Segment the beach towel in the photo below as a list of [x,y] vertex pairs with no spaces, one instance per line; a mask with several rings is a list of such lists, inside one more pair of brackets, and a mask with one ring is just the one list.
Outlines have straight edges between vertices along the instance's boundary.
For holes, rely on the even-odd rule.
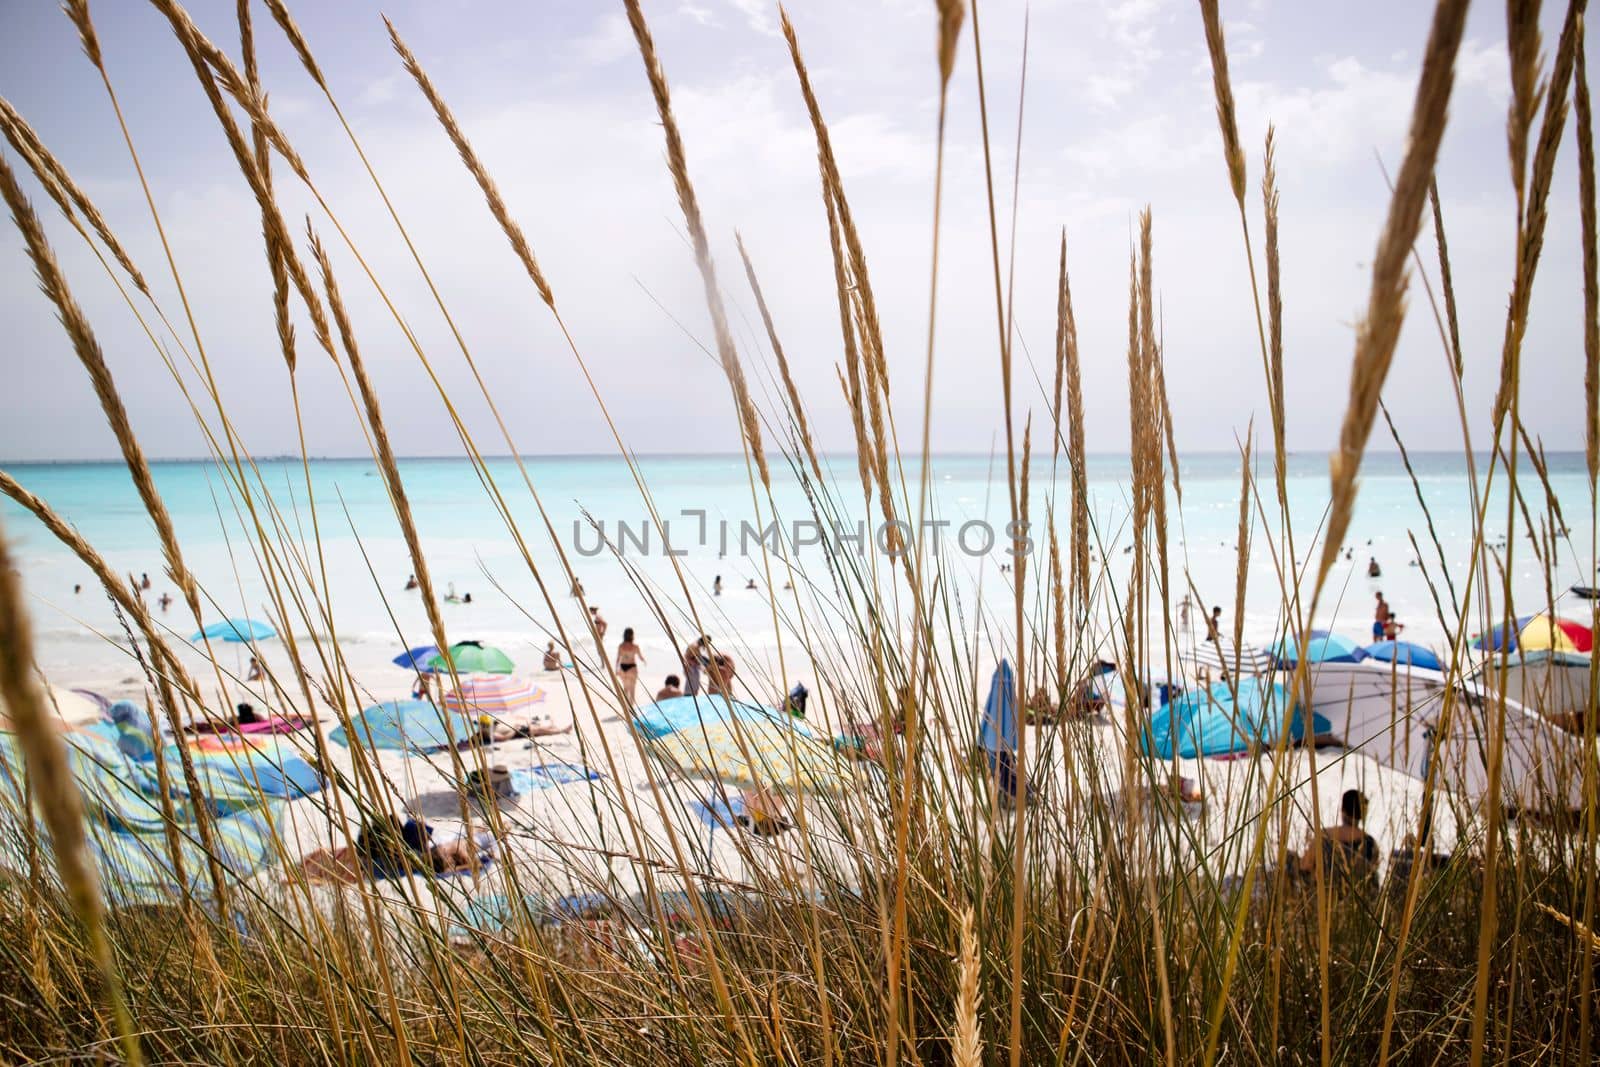
[[581,781],[598,781],[604,779],[604,775],[585,766],[567,763],[553,763],[534,766],[517,768],[510,773],[513,786],[520,794]]
[[199,734],[209,734],[226,735],[232,734],[251,735],[267,735],[292,733],[307,728],[311,721],[303,718],[289,718],[274,716],[264,720],[248,723],[198,721],[188,728],[193,732]]
[[[259,805],[273,798],[296,798],[320,791],[324,783],[320,774],[291,747],[284,746],[270,738],[222,746],[222,751],[191,750],[191,759],[203,799],[223,814]],[[146,711],[134,703],[122,700],[112,706],[112,728],[117,746],[134,768],[153,767],[157,735]],[[175,744],[164,748],[173,795],[189,796],[187,785],[178,769],[182,758]],[[153,769],[140,784],[149,792],[152,787]]]

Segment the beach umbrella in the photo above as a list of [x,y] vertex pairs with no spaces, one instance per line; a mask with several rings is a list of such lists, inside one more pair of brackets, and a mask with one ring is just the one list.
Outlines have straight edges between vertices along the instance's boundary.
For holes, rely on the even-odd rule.
[[392,660],[395,665],[420,673],[432,673],[434,669],[429,662],[439,651],[436,645],[428,644],[421,646],[417,646],[406,651]]
[[474,719],[486,715],[498,718],[506,718],[531,709],[533,705],[544,700],[546,693],[530,681],[515,678],[505,675],[482,675],[462,678],[459,687],[443,697],[442,706],[449,711],[460,713]]
[[1590,652],[1593,647],[1593,635],[1589,628],[1578,622],[1541,613],[1519,618],[1513,623],[1510,638],[1506,636],[1504,624],[1494,627],[1488,636],[1478,638],[1474,643],[1475,647],[1490,651],[1543,651]]
[[687,775],[713,778],[739,789],[777,788],[792,791],[829,792],[844,789],[850,778],[830,746],[805,733],[793,721],[764,717],[738,718],[689,725],[651,740],[650,749],[657,758]]
[[365,709],[352,722],[354,741],[342,726],[332,731],[329,736],[336,743],[349,747],[356,742],[371,748],[428,752],[450,747],[452,730],[456,744],[476,734],[476,727],[461,713],[443,711],[431,702],[416,700],[390,700]]
[[690,727],[739,720],[759,718],[785,719],[790,718],[774,709],[738,701],[722,695],[700,694],[659,700],[635,712],[631,725],[636,732],[647,739],[660,737]]
[[1365,646],[1367,656],[1381,661],[1440,671],[1445,668],[1434,652],[1423,646],[1411,642],[1397,641],[1382,641]]
[[189,640],[194,641],[208,640],[239,644],[245,644],[277,637],[277,631],[268,623],[246,618],[224,620],[210,625],[195,633]]
[[435,672],[447,672],[453,667],[458,674],[510,674],[514,669],[514,663],[503,651],[475,640],[456,642],[444,653],[437,652],[426,661]]
[[[1309,663],[1358,662],[1366,657],[1366,653],[1354,640],[1323,630],[1312,630],[1307,641],[1305,659]],[[1281,664],[1294,665],[1300,660],[1297,643],[1292,637],[1284,637],[1272,650],[1274,656]]]
[[[1254,676],[1239,679],[1237,683],[1217,682],[1208,689],[1187,692],[1155,712],[1140,741],[1143,750],[1169,760],[1175,753],[1182,758],[1200,758],[1272,745],[1278,740],[1290,701],[1286,687]],[[1297,702],[1289,727],[1289,736],[1297,741],[1304,737],[1303,714]],[[1330,732],[1331,725],[1323,716],[1313,716],[1313,733]]]

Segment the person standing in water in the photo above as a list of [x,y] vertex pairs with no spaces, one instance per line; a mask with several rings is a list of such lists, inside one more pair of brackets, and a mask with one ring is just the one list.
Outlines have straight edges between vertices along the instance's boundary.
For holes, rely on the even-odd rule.
[[1214,606],[1212,613],[1206,620],[1207,631],[1205,638],[1207,642],[1216,642],[1220,640],[1221,632],[1221,616],[1222,610],[1220,606]]
[[616,654],[617,670],[622,683],[623,692],[630,707],[635,704],[635,694],[639,676],[638,665],[645,661],[640,648],[635,642],[633,627],[624,628],[622,641],[618,646]]
[[713,587],[713,592],[715,596],[722,596],[723,587],[722,576],[719,574],[715,576]]
[[1382,570],[1375,557],[1369,557],[1368,576],[1371,578],[1378,578],[1382,576]]
[[1381,641],[1385,638],[1386,625],[1391,613],[1390,608],[1385,599],[1382,591],[1377,591],[1376,596],[1376,602],[1374,619],[1372,627],[1373,641]]

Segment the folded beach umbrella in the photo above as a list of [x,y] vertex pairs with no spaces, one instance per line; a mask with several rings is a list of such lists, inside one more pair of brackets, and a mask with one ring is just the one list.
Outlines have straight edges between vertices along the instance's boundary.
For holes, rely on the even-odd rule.
[[270,639],[277,636],[276,630],[267,623],[247,618],[225,619],[209,625],[191,637],[191,641],[207,640],[247,644],[255,641]]
[[1384,641],[1371,644],[1364,648],[1368,657],[1386,662],[1439,671],[1445,668],[1435,653],[1424,646],[1410,642],[1398,641]]
[[[1358,662],[1366,657],[1366,653],[1354,640],[1323,630],[1312,630],[1307,641],[1305,659],[1309,663],[1325,663]],[[1295,638],[1286,637],[1271,649],[1274,657],[1286,665],[1294,665],[1301,659]]]
[[992,676],[991,685],[980,720],[979,737],[981,746],[991,754],[1003,752],[1015,753],[1018,747],[1018,727],[1016,690],[1014,672],[1008,660],[1002,660]]
[[425,662],[436,672],[447,672],[453,667],[458,674],[510,674],[514,669],[514,663],[503,651],[475,640],[468,640],[454,643],[445,653],[437,652]]
[[439,651],[436,645],[428,644],[410,649],[391,660],[394,664],[420,673],[431,673],[435,670],[429,661],[437,655]]
[[1504,624],[1493,627],[1488,637],[1479,637],[1474,643],[1475,647],[1490,651],[1545,651],[1590,652],[1593,646],[1593,635],[1589,628],[1577,622],[1541,613],[1519,618],[1513,623],[1511,634],[1507,639]]
[[830,746],[805,733],[791,722],[762,717],[737,718],[688,726],[655,738],[649,748],[660,760],[688,775],[713,778],[739,789],[775,788],[789,791],[828,792],[843,789],[850,777]]
[[546,693],[530,681],[503,675],[479,675],[462,678],[458,689],[445,694],[442,704],[445,709],[463,714],[473,719],[486,715],[498,718],[507,718],[526,711],[544,700]]
[[425,753],[449,747],[453,743],[459,743],[475,734],[478,730],[465,715],[442,710],[427,700],[392,700],[367,708],[351,722],[355,735],[353,740],[342,726],[332,731],[329,736],[335,742],[350,748],[355,742],[371,748],[412,751]]

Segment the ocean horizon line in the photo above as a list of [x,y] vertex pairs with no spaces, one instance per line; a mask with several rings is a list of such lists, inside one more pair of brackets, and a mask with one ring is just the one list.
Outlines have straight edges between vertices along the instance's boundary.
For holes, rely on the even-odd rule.
[[[614,461],[624,458],[619,452],[481,453],[484,460],[505,460]],[[0,463],[7,467],[123,466],[126,460],[117,456],[86,458],[0,459]],[[744,453],[736,451],[695,452],[661,451],[636,451],[630,454],[638,460],[734,460],[743,458]],[[221,462],[214,456],[147,456],[146,461],[153,465],[194,465]],[[466,455],[419,453],[395,455],[399,462],[457,462],[470,460]],[[320,454],[303,457],[308,462],[348,462],[373,461],[371,454]],[[992,453],[960,449],[932,451],[934,458],[961,459],[988,459]],[[1200,457],[1238,456],[1235,449],[1179,449],[1179,457]],[[248,456],[255,463],[302,462],[302,457],[295,452]],[[1462,456],[1460,449],[1409,449],[1408,454],[1414,457]],[[1126,458],[1130,453],[1125,450],[1089,450],[1086,458]],[[1290,449],[1285,453],[1288,458],[1332,455],[1332,450]],[[817,453],[822,458],[854,459],[854,452],[845,450],[823,450]],[[1583,448],[1547,450],[1547,457],[1584,456]],[[1399,457],[1399,450],[1368,448],[1366,456]],[[1474,459],[1487,461],[1490,452],[1474,450]],[[915,461],[916,455],[903,456],[902,461]],[[993,455],[997,459],[1003,454],[997,450]]]

